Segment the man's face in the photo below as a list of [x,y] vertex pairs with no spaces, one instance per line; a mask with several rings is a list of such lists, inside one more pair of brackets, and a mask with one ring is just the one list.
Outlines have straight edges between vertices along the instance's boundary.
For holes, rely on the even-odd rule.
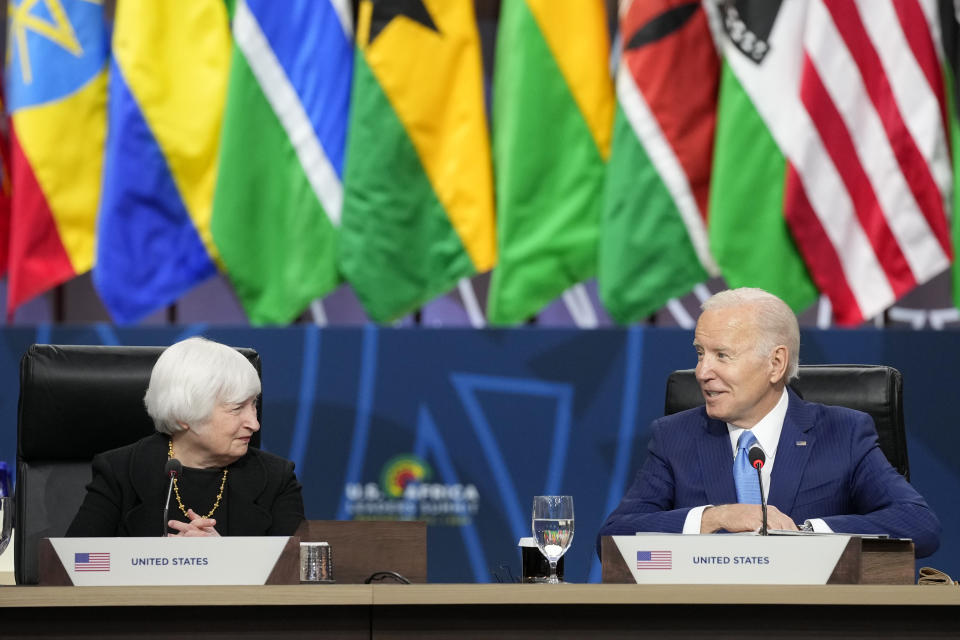
[[758,332],[753,316],[754,309],[748,305],[734,307],[711,310],[702,313],[697,323],[694,343],[698,356],[696,376],[705,400],[707,414],[712,418],[721,420],[742,428],[751,428],[777,404],[782,389],[776,384],[780,376],[776,362],[770,357],[758,355],[755,345],[758,338]]

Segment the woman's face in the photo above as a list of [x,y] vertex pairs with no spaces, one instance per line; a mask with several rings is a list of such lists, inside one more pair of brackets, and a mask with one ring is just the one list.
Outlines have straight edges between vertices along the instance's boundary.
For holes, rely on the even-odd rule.
[[212,466],[226,466],[246,454],[251,437],[260,428],[256,412],[256,395],[241,402],[231,403],[217,402],[208,421],[191,429],[193,436],[191,443],[200,455],[210,460]]

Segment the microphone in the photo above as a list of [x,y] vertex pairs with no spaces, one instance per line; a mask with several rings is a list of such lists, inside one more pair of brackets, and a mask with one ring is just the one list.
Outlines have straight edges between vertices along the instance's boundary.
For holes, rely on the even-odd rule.
[[753,444],[748,451],[748,458],[751,465],[757,470],[760,489],[762,516],[762,525],[760,535],[768,535],[767,526],[767,509],[766,500],[764,496],[761,470],[765,463],[765,454],[759,444]]
[[182,474],[182,465],[180,461],[175,458],[169,458],[165,465],[164,472],[166,477],[169,478],[168,491],[165,504],[163,510],[163,520],[162,537],[166,537],[168,530],[167,521],[168,523],[168,515],[170,500],[172,492],[174,480]]

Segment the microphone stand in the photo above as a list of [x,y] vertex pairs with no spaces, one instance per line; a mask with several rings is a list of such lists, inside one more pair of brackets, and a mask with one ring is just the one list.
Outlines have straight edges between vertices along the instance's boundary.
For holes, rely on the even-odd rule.
[[760,531],[760,535],[764,536],[768,535],[767,510],[766,500],[764,496],[761,470],[763,466],[763,461],[757,460],[753,465],[757,471],[758,475],[758,480],[760,488],[760,492],[762,515],[762,526]]
[[168,521],[169,505],[172,492],[174,478],[177,476],[175,474],[171,474],[168,486],[168,491],[165,503],[163,509],[162,537],[166,537],[168,532]]
[[174,482],[182,470],[182,465],[179,460],[172,458],[167,461],[164,471],[166,475],[169,479],[167,497],[163,509],[163,526],[161,536],[166,537],[168,533],[168,520],[169,506],[173,488]]

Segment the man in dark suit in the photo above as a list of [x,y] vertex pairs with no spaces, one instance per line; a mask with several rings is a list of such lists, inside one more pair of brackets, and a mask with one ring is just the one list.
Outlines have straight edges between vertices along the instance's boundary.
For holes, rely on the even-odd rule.
[[678,533],[746,532],[759,530],[762,520],[756,474],[745,459],[751,443],[759,444],[765,453],[764,490],[768,492],[768,528],[860,534],[882,534],[915,540],[917,557],[930,555],[939,547],[940,523],[925,501],[889,463],[879,448],[873,420],[862,412],[803,401],[785,385],[798,374],[799,329],[795,315],[779,298],[757,288],[722,291],[704,302],[695,333],[694,345],[698,358],[696,374],[706,405],[654,421],[648,455],[631,488],[600,529],[602,535],[631,535],[639,531]]

